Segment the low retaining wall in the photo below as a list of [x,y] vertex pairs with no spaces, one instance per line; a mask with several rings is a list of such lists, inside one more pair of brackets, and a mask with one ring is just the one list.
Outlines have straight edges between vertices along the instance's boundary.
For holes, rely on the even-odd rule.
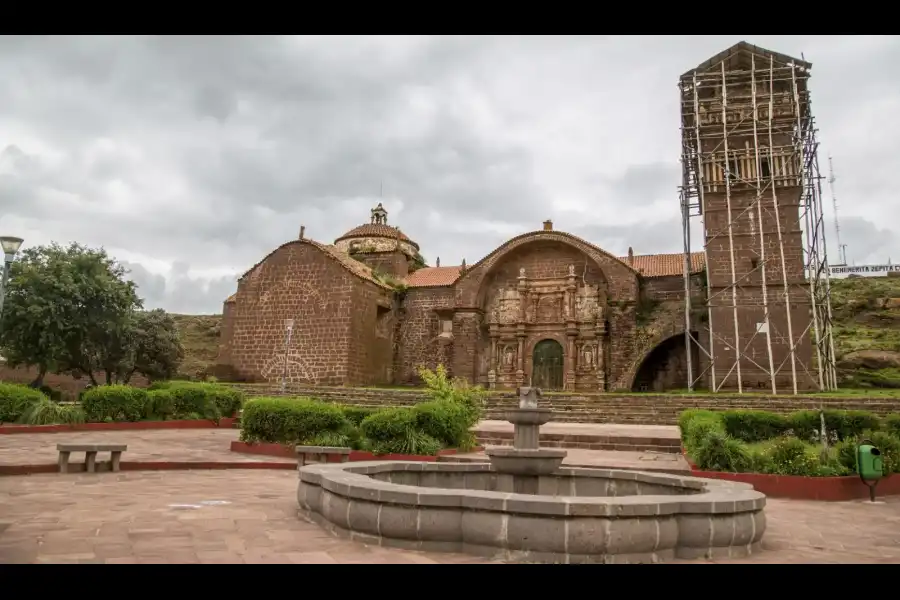
[[[833,501],[849,501],[870,498],[869,489],[857,475],[837,477],[814,477],[779,475],[752,473],[737,473],[699,470],[682,448],[682,453],[691,468],[691,474],[696,477],[732,481],[751,484],[757,490],[769,497],[802,500]],[[876,487],[876,496],[889,496],[900,495],[900,475],[896,474],[882,479]]]
[[[251,443],[232,440],[230,450],[234,452],[293,459],[297,457],[295,447],[280,444],[266,443]],[[412,461],[421,462],[435,462],[439,456],[452,456],[459,452],[455,449],[440,450],[435,456],[419,455],[391,454],[377,456],[370,452],[355,450],[351,450],[349,457],[349,462],[380,460]],[[327,456],[327,462],[340,463],[340,455]],[[479,447],[471,450],[471,452],[477,452],[483,449]]]
[[160,421],[121,422],[105,423],[88,423],[68,425],[0,425],[0,435],[7,434],[63,433],[82,431],[122,431],[145,430],[231,428],[235,426],[236,418],[222,418],[217,422],[209,420],[182,420]]
[[[900,397],[877,396],[793,395],[709,394],[637,394],[625,392],[586,393],[547,392],[541,401],[560,415],[581,411],[591,412],[614,409],[626,416],[629,411],[634,411],[635,418],[650,423],[655,419],[668,422],[684,410],[696,408],[714,410],[739,409],[755,409],[786,413],[806,409],[839,409],[866,410],[882,415],[900,411]],[[399,389],[389,388],[322,387],[295,384],[288,384],[285,391],[287,396],[307,396],[331,402],[365,406],[397,406],[410,405],[430,400],[422,388]],[[517,404],[518,397],[513,389],[487,392],[487,411],[501,410]],[[227,383],[251,397],[282,395],[280,385],[268,384]]]
[[[754,488],[768,497],[801,500],[834,501],[849,501],[869,498],[869,489],[857,476],[831,477],[813,477],[791,476],[750,473],[710,472],[692,468],[692,475],[697,477],[738,482],[751,484]],[[876,488],[876,496],[887,496],[900,495],[900,475],[892,475],[881,480]]]

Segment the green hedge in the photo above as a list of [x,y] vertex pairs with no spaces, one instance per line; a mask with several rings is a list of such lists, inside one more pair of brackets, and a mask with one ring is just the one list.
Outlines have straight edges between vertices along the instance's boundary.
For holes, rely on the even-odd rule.
[[26,413],[34,404],[47,399],[45,395],[38,390],[25,385],[0,382],[0,423],[14,423],[20,421]]
[[409,407],[396,407],[376,409],[329,404],[306,398],[261,398],[248,401],[243,410],[241,439],[250,442],[342,446],[358,449],[370,449],[376,454],[396,454],[433,455],[443,448],[468,449],[474,446],[475,438],[470,428],[481,418],[483,391],[458,380],[450,380],[442,368],[434,372],[425,371],[425,380],[432,400]]
[[243,393],[228,387],[205,383],[185,382],[166,382],[152,386],[149,390],[122,385],[104,385],[85,390],[81,396],[81,404],[87,422],[101,422],[188,419],[206,419],[217,421],[222,417],[234,415],[243,402]]
[[[302,444],[321,445],[313,442],[327,438],[338,441],[342,435],[348,438],[352,425],[339,407],[306,398],[256,398],[247,402],[244,406],[241,418],[241,440],[247,442],[260,442],[290,444]],[[336,445],[331,443],[322,445]]]
[[800,411],[786,415],[762,411],[740,410],[722,411],[690,410],[682,413],[679,418],[683,447],[699,469],[713,471],[748,472],[809,476],[832,476],[856,473],[855,450],[861,438],[871,439],[883,451],[886,474],[900,473],[900,415],[891,415],[883,419],[874,414],[863,411],[825,410],[824,415],[830,448],[826,452],[820,444],[821,416],[819,411]]

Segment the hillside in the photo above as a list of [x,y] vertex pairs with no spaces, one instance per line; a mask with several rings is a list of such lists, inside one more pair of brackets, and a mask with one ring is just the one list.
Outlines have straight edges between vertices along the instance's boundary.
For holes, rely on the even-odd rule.
[[[833,281],[833,298],[832,302],[836,350],[842,379],[848,387],[900,387],[900,278],[851,278]],[[217,355],[221,321],[221,315],[173,315],[180,329],[186,356],[181,371],[183,376],[199,376],[214,363]]]

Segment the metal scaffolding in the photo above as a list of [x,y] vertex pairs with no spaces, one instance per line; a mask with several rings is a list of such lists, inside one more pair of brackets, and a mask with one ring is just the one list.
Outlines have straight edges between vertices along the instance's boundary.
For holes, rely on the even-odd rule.
[[[735,390],[739,393],[769,389],[774,395],[788,388],[792,394],[811,389],[828,390],[836,387],[829,276],[815,123],[812,113],[808,86],[811,64],[742,42],[683,75],[679,82],[681,114],[683,180],[680,189],[684,245],[685,337],[689,389],[707,385],[711,391]],[[701,256],[692,249],[691,222],[699,217],[703,223],[702,275],[697,273]],[[698,292],[705,286],[705,299]]]

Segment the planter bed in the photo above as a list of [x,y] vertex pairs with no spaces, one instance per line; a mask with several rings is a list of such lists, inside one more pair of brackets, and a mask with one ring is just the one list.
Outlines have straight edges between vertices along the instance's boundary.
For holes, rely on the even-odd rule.
[[235,418],[222,418],[217,422],[203,419],[191,420],[151,421],[100,423],[88,423],[68,425],[63,424],[43,425],[24,425],[8,424],[0,425],[0,435],[5,434],[65,433],[77,431],[117,431],[140,430],[183,429],[234,428]]
[[[742,473],[707,471],[699,470],[682,447],[682,453],[691,468],[691,474],[696,477],[749,483],[758,491],[770,497],[800,500],[835,501],[849,501],[869,498],[869,489],[857,475],[833,477],[816,477],[777,475],[756,473]],[[900,473],[884,477],[876,486],[876,497],[900,495]]]
[[[230,451],[241,453],[286,458],[296,458],[295,447],[271,443],[252,443],[237,441],[231,441]],[[388,460],[407,461],[434,462],[440,456],[456,455],[459,451],[455,449],[443,449],[433,456],[394,454],[390,454],[377,456],[370,452],[354,450],[350,451],[349,462],[368,461],[375,460],[384,461]],[[329,456],[329,462],[340,462],[340,455]],[[482,450],[479,446],[470,451],[477,452]]]

